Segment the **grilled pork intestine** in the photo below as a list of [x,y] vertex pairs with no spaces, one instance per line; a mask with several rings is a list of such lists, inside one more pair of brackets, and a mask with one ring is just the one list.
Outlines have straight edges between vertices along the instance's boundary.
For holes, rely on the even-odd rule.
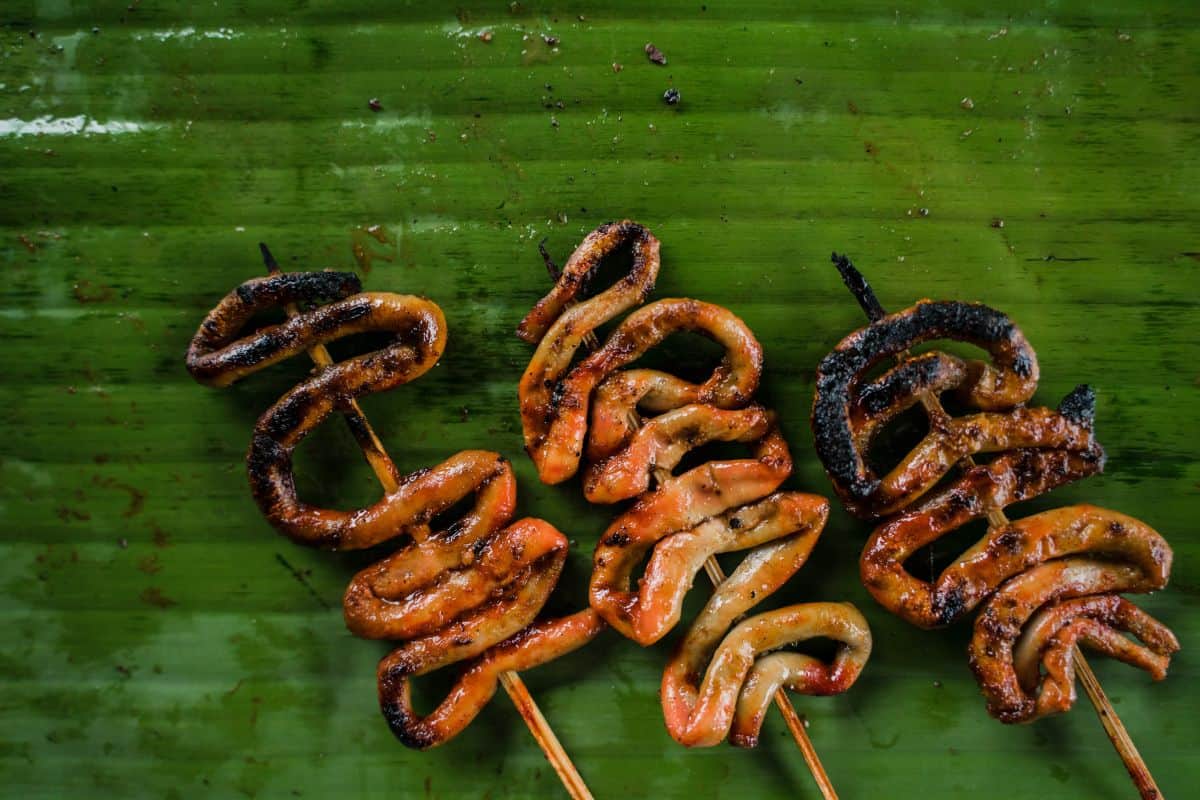
[[[647,300],[659,270],[659,241],[643,226],[626,221],[605,225],[590,233],[569,259],[555,285],[522,322],[517,334],[538,346],[518,390],[527,449],[545,483],[560,483],[583,469],[584,494],[594,503],[636,500],[601,536],[594,555],[590,604],[616,629],[644,646],[660,640],[679,622],[684,596],[710,555],[747,550],[746,558],[715,591],[668,662],[661,685],[664,716],[670,735],[687,746],[710,746],[726,738],[742,747],[756,744],[765,712],[779,686],[807,694],[837,694],[852,686],[869,655],[872,640],[866,622],[852,605],[837,603],[799,604],[741,619],[796,574],[815,545],[828,515],[828,501],[816,495],[777,491],[792,469],[791,457],[773,413],[751,402],[762,372],[762,348],[745,323],[726,308],[692,299],[663,299],[636,309],[617,325],[603,344],[572,366],[577,351],[598,327]],[[630,367],[640,356],[680,330],[705,335],[725,348],[725,357],[707,380],[695,384],[663,371]],[[578,302],[603,259],[625,245],[631,249],[630,272],[602,293]],[[676,468],[687,452],[710,442],[737,442],[751,449],[751,457],[707,462],[676,475]],[[831,664],[799,653],[774,651],[819,636],[839,642]],[[633,571],[650,556],[636,590],[632,586]]]
[[[257,420],[247,458],[251,491],[264,516],[278,530],[299,543],[334,550],[362,549],[393,540],[404,542],[393,554],[357,573],[344,596],[345,623],[357,636],[403,642],[378,665],[380,706],[395,736],[408,746],[425,749],[446,742],[466,727],[495,693],[500,673],[543,664],[586,644],[603,626],[591,609],[561,619],[534,621],[559,579],[567,553],[568,540],[546,521],[528,518],[513,522],[517,484],[510,464],[496,452],[462,451],[439,465],[403,476],[389,465],[396,488],[368,507],[349,511],[314,507],[298,498],[293,471],[293,450],[321,423],[364,395],[390,390],[421,376],[439,360],[446,343],[446,325],[440,308],[428,299],[387,293],[364,293],[352,272],[280,273],[248,281],[226,295],[201,324],[186,355],[189,372],[202,383],[222,387],[318,345],[363,332],[391,334],[392,340],[380,349],[326,366],[287,392]],[[411,678],[460,661],[465,667],[447,697],[426,717],[415,712],[411,700]],[[311,304],[284,322],[244,333],[243,328],[259,313],[300,303]],[[466,515],[435,531],[431,523],[471,495],[475,502]],[[354,424],[350,425],[370,457],[378,446]]]
[[[969,651],[970,663],[994,716],[1006,722],[1020,722],[1067,710],[1074,702],[1074,646],[1079,643],[1163,677],[1177,641],[1165,627],[1117,595],[1122,592],[1149,592],[1166,586],[1173,553],[1161,535],[1137,519],[1090,505],[1075,505],[1000,524],[990,521],[986,535],[929,582],[912,575],[905,564],[916,552],[965,525],[1061,485],[1102,471],[1105,455],[1093,436],[1095,395],[1086,385],[1075,388],[1056,409],[1025,406],[1036,390],[1039,372],[1036,355],[1025,336],[1005,314],[980,304],[924,300],[903,311],[884,316],[846,337],[819,364],[812,419],[817,451],[841,500],[856,516],[883,521],[866,544],[860,562],[863,583],[879,603],[916,626],[931,628],[952,624],[981,605]],[[932,409],[929,433],[883,477],[870,468],[869,449],[886,424],[918,403]],[[991,361],[965,359],[937,350],[911,356],[909,347],[940,339],[971,343],[989,352]],[[848,283],[869,307],[878,303],[850,261],[834,256]],[[949,392],[971,413],[949,418],[927,399]],[[979,453],[995,454],[990,463],[974,465],[965,460]],[[901,362],[872,379],[872,370],[898,356]],[[961,475],[947,477],[961,463]]]

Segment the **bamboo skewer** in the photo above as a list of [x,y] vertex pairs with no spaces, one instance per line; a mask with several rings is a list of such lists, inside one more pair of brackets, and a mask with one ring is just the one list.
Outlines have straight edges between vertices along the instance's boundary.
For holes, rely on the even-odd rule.
[[[511,670],[500,673],[500,682],[560,779],[568,794],[575,800],[593,800],[593,796],[538,707],[519,675]],[[399,486],[400,474],[356,401],[349,398],[341,409],[351,431],[362,450],[385,492],[392,492]],[[320,370],[334,363],[327,349],[321,344],[316,344],[307,351]],[[265,244],[259,244],[268,273],[278,273],[279,266]],[[293,302],[284,307],[289,318],[300,312]]]
[[[1163,796],[1148,768],[1086,659],[1077,644],[1073,653],[1077,675],[1105,730],[1143,800],[1162,800]],[[847,261],[836,263],[844,281],[872,323],[886,313],[863,275]],[[918,396],[934,427],[949,418],[936,395],[926,392]],[[1002,508],[994,508],[987,513],[988,525],[995,528],[1007,527],[1010,523]],[[975,466],[975,460],[969,455],[960,460],[960,465],[965,469]],[[910,354],[906,351],[897,356],[897,361],[903,361]]]
[[[781,687],[775,694],[775,702],[825,800],[838,800],[838,796],[805,728],[804,723],[795,710],[785,690]],[[727,577],[715,557],[710,555],[705,562],[704,568],[715,590]],[[538,248],[552,281],[557,282],[561,272],[545,248],[543,239]],[[592,350],[599,348],[599,342],[593,331],[588,331],[582,338],[583,345]],[[670,472],[655,468],[654,473],[658,485],[670,478]],[[632,427],[639,428],[642,423],[635,410],[630,410],[628,420]],[[567,302],[565,307],[570,308],[575,302]]]

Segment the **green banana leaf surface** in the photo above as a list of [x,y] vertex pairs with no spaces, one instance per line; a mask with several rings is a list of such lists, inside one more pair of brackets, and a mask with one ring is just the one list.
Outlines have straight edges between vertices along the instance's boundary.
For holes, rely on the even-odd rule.
[[[515,386],[531,352],[512,331],[550,284],[537,244],[562,261],[588,230],[609,219],[636,218],[663,240],[657,297],[690,296],[729,306],[753,328],[766,350],[762,401],[778,411],[797,465],[788,486],[832,496],[807,425],[817,360],[864,319],[828,262],[831,249],[850,253],[890,309],[927,297],[982,300],[1011,314],[1037,347],[1043,374],[1038,400],[1052,406],[1078,382],[1098,390],[1098,436],[1110,455],[1106,473],[1011,509],[1012,516],[1087,501],[1145,519],[1175,547],[1172,585],[1137,602],[1175,630],[1183,646],[1166,681],[1096,657],[1095,669],[1167,798],[1193,796],[1200,731],[1200,544],[1195,523],[1200,502],[1200,200],[1200,5],[1185,2],[907,3],[670,2],[437,4],[311,0],[215,2],[10,0],[0,3],[0,614],[0,794],[11,797],[562,797],[562,787],[502,691],[457,740],[423,753],[395,741],[378,711],[374,667],[390,646],[353,638],[342,624],[341,595],[352,573],[382,555],[305,550],[273,532],[249,496],[243,458],[255,418],[312,368],[298,357],[219,392],[191,381],[182,356],[202,316],[233,286],[264,271],[256,243],[267,242],[286,269],[356,269],[367,289],[428,295],[446,312],[450,343],[438,367],[411,385],[363,400],[363,408],[403,471],[434,465],[461,448],[493,448],[511,457],[520,479],[520,512],[553,521],[573,542],[549,614],[583,607],[594,542],[617,510],[585,503],[578,482],[542,486],[523,452]],[[990,719],[965,661],[970,625],[922,633],[882,610],[859,584],[857,557],[870,528],[836,507],[810,562],[771,602],[850,600],[870,618],[876,649],[861,680],[842,697],[792,699],[842,797],[1134,797],[1132,786],[1088,704],[1033,725],[1007,726]],[[818,797],[780,715],[772,711],[758,749],[682,749],[666,733],[657,696],[662,667],[678,635],[645,650],[608,631],[586,649],[523,676],[596,797]],[[344,425],[328,424],[303,444],[297,461],[301,494],[314,503],[354,509],[380,492]],[[658,357],[697,367],[713,354],[682,338]],[[428,709],[447,688],[453,668],[420,681],[417,699]],[[685,612],[693,615],[710,590],[700,577]]]

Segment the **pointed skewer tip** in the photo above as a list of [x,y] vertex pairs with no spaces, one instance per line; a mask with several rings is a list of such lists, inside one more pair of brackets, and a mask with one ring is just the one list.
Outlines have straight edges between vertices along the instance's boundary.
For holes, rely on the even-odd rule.
[[846,255],[840,255],[834,251],[831,256],[831,261],[837,268],[845,285],[851,292],[869,318],[873,322],[883,317],[886,313],[876,297],[870,285],[863,274],[857,269]]
[[258,245],[265,265],[268,271],[272,273],[278,272],[280,269],[279,265],[265,243],[261,242]]
[[557,282],[561,274],[560,268],[556,265],[545,246],[548,237],[544,237],[538,244],[538,249],[548,273],[552,281]]

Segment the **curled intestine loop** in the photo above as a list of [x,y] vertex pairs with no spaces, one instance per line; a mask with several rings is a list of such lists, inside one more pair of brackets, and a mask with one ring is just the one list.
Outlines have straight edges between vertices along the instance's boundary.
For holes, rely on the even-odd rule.
[[[588,235],[566,264],[555,287],[522,322],[517,333],[538,347],[520,383],[520,398],[526,447],[543,481],[558,484],[582,470],[584,495],[594,503],[634,502],[601,535],[594,554],[590,596],[592,606],[615,630],[645,646],[660,640],[678,623],[685,595],[710,556],[744,550],[745,557],[729,578],[719,585],[669,661],[663,675],[662,700],[667,729],[677,741],[690,746],[710,746],[729,738],[735,745],[754,746],[770,699],[780,687],[809,694],[836,694],[854,683],[870,652],[871,639],[865,620],[851,605],[832,603],[799,604],[740,619],[782,586],[803,566],[828,517],[828,501],[816,495],[777,491],[792,469],[792,460],[774,413],[752,402],[762,372],[762,348],[747,325],[728,309],[694,299],[668,298],[633,309],[645,300],[659,271],[659,241],[641,225],[626,221],[605,225]],[[725,353],[707,379],[694,383],[664,371],[637,367],[633,362],[675,332],[697,332],[720,345]],[[609,288],[585,300],[582,296],[602,260],[624,245],[633,251],[630,272]],[[750,457],[713,460],[680,472],[676,469],[689,451],[713,442],[738,443],[750,449]],[[797,653],[772,651],[820,636],[838,642],[831,664]],[[573,364],[577,351],[595,329],[633,308],[601,345]],[[642,577],[633,587],[633,573],[647,557]]]
[[[390,555],[358,572],[345,592],[343,609],[346,625],[359,637],[403,642],[379,663],[378,682],[381,708],[394,734],[407,746],[425,748],[444,743],[465,728],[493,695],[501,672],[531,668],[583,646],[604,626],[591,608],[561,619],[535,621],[560,576],[568,549],[567,539],[549,523],[531,517],[512,522],[516,505],[516,481],[511,465],[496,452],[463,450],[437,466],[402,476],[387,462],[395,487],[370,506],[349,511],[315,507],[298,498],[293,471],[293,450],[333,413],[347,411],[358,398],[398,387],[421,376],[438,362],[446,343],[446,324],[439,306],[424,298],[363,291],[354,273],[277,273],[245,282],[221,300],[202,323],[188,351],[188,370],[202,383],[222,387],[313,347],[366,331],[392,337],[379,349],[323,367],[284,394],[256,423],[247,459],[251,491],[264,516],[281,532],[301,544],[339,550],[363,549],[397,539],[404,543]],[[445,699],[428,715],[417,714],[411,703],[411,678],[462,661],[465,668]],[[279,324],[243,331],[257,314],[302,303],[311,304]],[[435,531],[435,523],[470,497],[470,510]],[[371,448],[372,438],[355,429],[358,416],[347,416],[360,443]]]
[[[812,420],[818,452],[840,498],[855,515],[882,521],[865,545],[860,562],[863,583],[880,604],[918,627],[930,628],[953,624],[981,606],[969,651],[970,662],[993,715],[1006,722],[1026,721],[1068,709],[1074,700],[1074,645],[1081,644],[1161,676],[1178,644],[1171,632],[1116,593],[1154,591],[1167,585],[1172,551],[1160,534],[1136,519],[1090,505],[1073,505],[1010,522],[999,513],[1004,507],[1103,471],[1106,456],[1094,437],[1095,395],[1088,386],[1076,387],[1055,409],[1026,406],[1037,388],[1038,364],[1027,338],[1005,314],[980,304],[924,300],[909,309],[881,317],[842,340],[819,364]],[[880,476],[871,466],[870,447],[885,425],[920,402],[932,409],[929,432],[894,468]],[[920,549],[982,517],[990,519],[985,536],[928,582],[914,575],[905,565]],[[937,350],[911,356],[908,348],[942,338],[975,344],[990,353],[990,361],[965,359]],[[927,399],[949,392],[973,413],[951,418]],[[901,361],[872,379],[873,370],[893,356]],[[995,456],[978,466],[969,460],[980,453]],[[960,464],[958,477],[947,477]]]

